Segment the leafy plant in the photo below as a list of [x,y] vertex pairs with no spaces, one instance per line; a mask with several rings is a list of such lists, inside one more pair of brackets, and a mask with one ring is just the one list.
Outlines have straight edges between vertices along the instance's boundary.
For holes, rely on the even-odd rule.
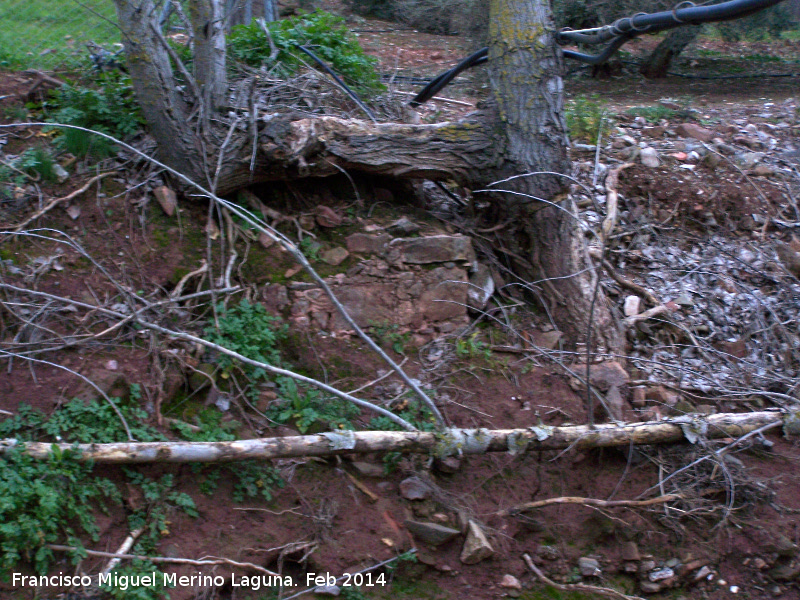
[[[48,118],[49,122],[69,124],[98,131],[122,139],[130,137],[142,128],[144,121],[134,95],[130,80],[125,74],[117,70],[97,75],[98,88],[76,85],[69,85],[53,92],[53,97],[45,107],[51,113]],[[72,129],[65,129],[59,139],[68,151],[78,156],[92,155],[101,158],[114,155],[115,151],[111,142],[89,133]]]
[[[208,340],[238,353],[250,359],[274,365],[282,364],[277,344],[285,338],[286,327],[278,327],[279,319],[268,314],[261,304],[251,304],[246,300],[242,300],[239,305],[226,309],[222,304],[218,308],[219,316],[218,321],[219,327],[207,327],[206,336]],[[266,373],[265,369],[244,365],[238,365],[252,381],[265,378]],[[216,361],[225,373],[229,373],[238,363],[228,356],[220,355]]]
[[[399,403],[392,411],[393,412],[422,431],[427,431],[432,432],[437,430],[435,417],[427,406],[423,403],[415,399],[406,398]],[[404,430],[398,424],[384,416],[378,416],[371,419],[369,425],[369,429],[373,430],[388,431],[400,431]]]
[[461,337],[456,340],[455,350],[457,355],[462,358],[471,358],[482,357],[488,360],[491,358],[491,350],[488,344],[477,339],[478,334],[480,333],[476,332],[468,337]]
[[[243,461],[232,465],[214,466],[192,465],[193,470],[198,476],[198,485],[202,493],[209,495],[216,490],[223,471],[228,471],[234,478],[234,486],[232,496],[235,502],[243,502],[245,497],[254,498],[260,496],[269,502],[272,498],[272,490],[276,487],[283,487],[284,483],[277,471],[270,465],[255,461]],[[222,414],[210,408],[199,412],[195,419],[199,427],[199,431],[178,422],[172,425],[184,439],[191,441],[232,441],[236,439],[235,430],[239,425],[237,421],[222,422]]]
[[410,337],[410,333],[400,333],[398,324],[394,323],[390,324],[370,323],[372,330],[371,332],[375,338],[376,342],[380,345],[385,347],[389,347],[398,354],[405,354],[405,345],[408,341]]
[[78,548],[83,548],[76,535],[81,530],[97,541],[98,534],[91,508],[93,502],[102,495],[118,499],[115,486],[106,480],[90,481],[92,464],[78,462],[79,453],[74,450],[61,451],[56,445],[47,460],[37,460],[26,454],[21,444],[6,452],[0,462],[0,573],[5,578],[21,560],[30,561],[37,572],[45,574],[53,558],[53,552],[46,545],[65,541]]
[[610,121],[607,109],[603,103],[594,97],[579,96],[566,105],[566,120],[570,135],[574,139],[582,140],[589,143],[595,143],[604,125],[608,125]]
[[640,116],[647,120],[650,123],[657,123],[663,119],[668,119],[673,118],[678,115],[678,112],[673,109],[668,108],[659,104],[647,106],[632,107],[626,110],[626,113],[633,116]]
[[255,460],[239,462],[235,467],[226,467],[236,478],[232,496],[234,501],[238,503],[244,502],[245,498],[255,498],[260,496],[267,501],[272,500],[272,492],[275,487],[282,488],[285,484],[275,468],[269,465]]
[[[0,436],[13,437],[27,441],[38,439],[43,435],[52,440],[83,443],[107,443],[127,441],[127,434],[116,412],[105,400],[85,402],[79,399],[73,399],[62,406],[49,417],[24,404],[20,406],[17,415],[0,423]],[[139,408],[123,402],[116,398],[111,398],[127,422],[134,437],[139,441],[157,441],[165,439],[158,431],[144,422],[148,417],[147,413]]]
[[[136,559],[118,566],[110,575],[110,583],[99,586],[114,600],[169,600],[169,595],[166,591],[163,573],[152,562]],[[131,585],[127,582],[139,581],[138,576],[149,576],[154,575],[153,585]]]
[[299,244],[299,248],[309,261],[310,262],[315,262],[319,261],[319,256],[321,248],[321,245],[311,237],[304,237]]
[[361,94],[374,94],[384,89],[375,68],[377,60],[364,53],[357,40],[349,31],[343,18],[324,11],[317,11],[313,13],[265,24],[269,35],[278,53],[273,64],[267,64],[273,50],[261,24],[255,23],[234,27],[228,38],[228,46],[230,55],[250,66],[276,68],[279,75],[284,77],[292,75],[310,59],[297,48],[301,45],[308,48],[329,65]]
[[318,389],[301,387],[292,379],[280,376],[277,380],[279,389],[279,400],[268,409],[267,413],[270,418],[280,423],[292,423],[300,433],[305,433],[314,425],[326,426],[331,429],[353,429],[352,419],[360,413],[359,409],[351,403],[337,398],[325,396]]

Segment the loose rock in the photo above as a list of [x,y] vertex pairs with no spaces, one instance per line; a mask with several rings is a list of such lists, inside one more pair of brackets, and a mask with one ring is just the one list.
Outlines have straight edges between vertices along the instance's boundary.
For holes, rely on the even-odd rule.
[[475,521],[470,520],[468,526],[467,535],[460,557],[461,562],[465,564],[475,564],[492,556],[494,551],[480,526]]

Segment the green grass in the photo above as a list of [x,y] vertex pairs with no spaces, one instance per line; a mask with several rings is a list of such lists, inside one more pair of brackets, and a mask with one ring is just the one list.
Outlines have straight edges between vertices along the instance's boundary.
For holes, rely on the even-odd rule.
[[0,5],[0,67],[11,68],[49,68],[85,65],[89,62],[85,42],[91,40],[112,50],[111,44],[120,41],[120,34],[116,24],[116,16],[113,3],[108,0],[84,0],[79,4],[73,0],[4,0]]

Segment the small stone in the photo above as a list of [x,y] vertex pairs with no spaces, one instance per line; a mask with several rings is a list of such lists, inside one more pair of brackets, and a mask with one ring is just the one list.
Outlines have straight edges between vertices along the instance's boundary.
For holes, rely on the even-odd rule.
[[177,198],[175,192],[167,186],[160,186],[152,190],[161,208],[167,216],[171,218],[174,214],[177,206]]
[[640,583],[640,587],[642,592],[646,594],[654,594],[660,592],[662,588],[661,584],[655,582],[651,582],[646,580],[641,582]]
[[582,577],[600,577],[602,573],[599,562],[595,559],[587,557],[580,557],[578,560],[578,568]]
[[595,365],[591,365],[589,378],[591,385],[603,392],[607,391],[612,387],[620,388],[629,382],[630,377],[623,367],[616,361],[607,361]]
[[394,235],[402,236],[414,234],[422,228],[419,225],[413,222],[406,217],[402,217],[387,227],[387,230]]
[[67,170],[61,165],[57,163],[54,163],[52,169],[57,179],[58,183],[62,183],[69,178],[69,174]]
[[702,567],[697,571],[693,577],[693,580],[697,582],[706,579],[714,573],[707,565]]
[[331,228],[341,225],[343,219],[342,215],[325,205],[319,205],[316,210],[315,215],[316,222],[322,227]]
[[696,139],[705,142],[711,142],[714,137],[714,133],[711,131],[693,123],[683,123],[677,126],[676,131],[678,136]]
[[461,467],[461,460],[453,455],[442,459],[436,459],[434,462],[435,467],[442,473],[452,474],[458,472]]
[[400,492],[403,497],[408,500],[423,500],[429,497],[432,492],[432,488],[420,478],[415,476],[413,476],[403,480],[400,484]]
[[660,165],[660,161],[658,157],[658,152],[654,148],[648,147],[641,149],[639,155],[640,161],[644,166],[652,168],[658,167]]
[[732,586],[730,586],[729,590],[732,594],[736,594],[738,593],[740,588],[738,586],[734,585]]
[[385,472],[383,467],[378,465],[361,461],[355,461],[350,464],[360,476],[367,477],[380,478],[385,477]]
[[665,580],[674,577],[675,575],[674,571],[670,568],[666,567],[664,568],[658,569],[651,571],[648,575],[648,579],[652,582],[656,582]]
[[768,177],[774,175],[776,171],[772,167],[767,165],[759,164],[753,170],[753,175],[764,177]]
[[352,253],[371,254],[383,254],[391,238],[388,234],[384,233],[376,235],[370,235],[363,233],[354,233],[346,238],[346,243],[348,251]]
[[467,289],[468,306],[477,310],[483,310],[487,305],[495,290],[494,281],[490,269],[485,265],[479,263],[474,271],[469,277],[469,285]]
[[645,576],[646,576],[648,572],[656,568],[656,563],[653,559],[648,559],[642,561],[639,566],[639,574]]
[[468,526],[467,535],[460,557],[461,562],[465,564],[475,564],[492,556],[494,551],[480,526],[475,521],[470,520]]
[[[630,541],[625,543],[622,547],[622,556],[623,560],[628,561],[637,561],[641,560],[641,556],[637,544],[634,542]],[[636,388],[639,389],[644,389],[642,388]]]
[[499,584],[500,587],[508,589],[522,590],[522,586],[519,580],[514,576],[509,574],[505,574],[502,578]]
[[348,258],[350,253],[343,247],[338,246],[323,252],[320,256],[321,260],[325,263],[332,266],[338,266]]
[[314,588],[314,594],[321,596],[329,596],[338,597],[341,592],[341,587],[334,585],[329,586],[322,586]]
[[791,563],[779,566],[769,571],[768,574],[771,578],[777,581],[791,581],[797,579],[800,574],[800,562],[792,561]]
[[633,574],[638,572],[638,565],[634,562],[626,562],[623,566],[623,572]]
[[546,560],[553,561],[558,560],[561,556],[560,552],[557,547],[550,545],[542,545],[536,551],[537,555]]
[[764,570],[768,568],[769,564],[761,558],[760,557],[756,557],[753,562],[753,565],[756,569],[760,570]]
[[407,520],[404,523],[407,530],[416,538],[422,542],[433,546],[437,546],[446,543],[460,534],[458,530],[436,523]]
[[662,126],[655,126],[651,127],[644,127],[642,130],[643,135],[646,135],[655,138],[661,138],[666,131],[666,127]]
[[630,295],[625,298],[623,311],[626,317],[629,317],[637,315],[641,312],[641,298],[635,295]]

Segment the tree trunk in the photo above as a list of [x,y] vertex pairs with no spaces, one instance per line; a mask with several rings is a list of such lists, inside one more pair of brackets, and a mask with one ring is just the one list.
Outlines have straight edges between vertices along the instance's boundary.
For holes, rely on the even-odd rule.
[[190,15],[194,37],[195,50],[194,55],[194,78],[204,101],[204,109],[207,117],[223,104],[227,91],[225,24],[225,20],[221,3],[217,0],[193,0],[190,4]]
[[[507,140],[505,162],[493,175],[497,179],[528,173],[541,172],[569,174],[570,164],[567,154],[568,142],[563,112],[562,56],[555,42],[555,29],[548,2],[542,0],[492,0],[490,5],[489,50],[489,76],[501,126]],[[564,178],[552,175],[533,175],[506,182],[502,187],[516,193],[501,196],[502,212],[516,218],[512,222],[518,224],[509,240],[515,253],[526,257],[534,269],[517,264],[517,270],[541,282],[550,301],[549,311],[559,327],[574,341],[585,341],[590,329],[594,340],[606,350],[618,352],[622,349],[622,336],[601,292],[595,300],[596,274],[592,267],[577,219],[577,209],[573,201],[564,195]],[[557,206],[532,201],[531,196],[554,202]]]
[[[341,168],[406,178],[454,179],[467,186],[483,186],[505,178],[537,171],[568,174],[567,137],[563,114],[562,56],[554,41],[555,30],[546,0],[491,0],[489,74],[493,92],[490,108],[459,122],[429,125],[370,124],[327,117],[299,119],[290,115],[268,117],[238,130],[225,145],[216,191],[220,196],[260,181],[332,175]],[[574,203],[563,194],[563,178],[552,175],[532,175],[503,183],[493,197],[499,220],[512,222],[504,243],[517,262],[516,267],[533,289],[543,288],[551,316],[572,342],[584,341],[591,329],[592,339],[607,350],[621,351],[622,337],[602,294],[595,298],[596,275],[589,260]],[[124,34],[135,91],[164,161],[194,180],[207,183],[211,179],[208,164],[216,164],[224,134],[212,140],[210,131],[188,123],[188,112],[176,90],[167,53],[150,29],[149,16],[153,14],[153,0],[115,0]],[[203,56],[197,82],[215,98],[225,95],[223,60],[215,53],[220,37],[213,25],[222,0],[195,0],[192,10],[196,55]],[[251,171],[252,131],[257,130],[257,157]],[[208,117],[210,103],[207,97],[200,112]]]
[[698,25],[686,25],[672,30],[653,51],[639,68],[641,74],[650,79],[663,78],[667,76],[667,72],[672,63],[689,44],[694,41],[702,27]]
[[[414,453],[433,453],[439,456],[493,452],[510,452],[514,454],[528,451],[622,447],[729,437],[737,438],[757,430],[763,431],[796,421],[797,415],[766,411],[750,413],[725,413],[706,416],[696,415],[670,420],[624,424],[607,424],[554,427],[542,426],[513,430],[453,429],[442,432],[339,431],[313,435],[241,440],[230,442],[168,442],[84,444],[55,444],[63,451],[79,449],[81,460],[91,460],[99,463],[206,462],[229,462],[252,459],[265,460],[273,459],[398,451]],[[37,459],[48,459],[54,444],[41,442],[24,443],[26,453]],[[16,440],[0,440],[0,456],[18,444]]]
[[188,120],[189,110],[180,93],[171,67],[169,55],[159,37],[155,20],[156,9],[152,0],[114,0],[127,59],[127,65],[136,97],[151,135],[157,143],[159,156],[164,162],[193,179],[204,181],[202,166],[205,161],[201,158],[196,134]]

